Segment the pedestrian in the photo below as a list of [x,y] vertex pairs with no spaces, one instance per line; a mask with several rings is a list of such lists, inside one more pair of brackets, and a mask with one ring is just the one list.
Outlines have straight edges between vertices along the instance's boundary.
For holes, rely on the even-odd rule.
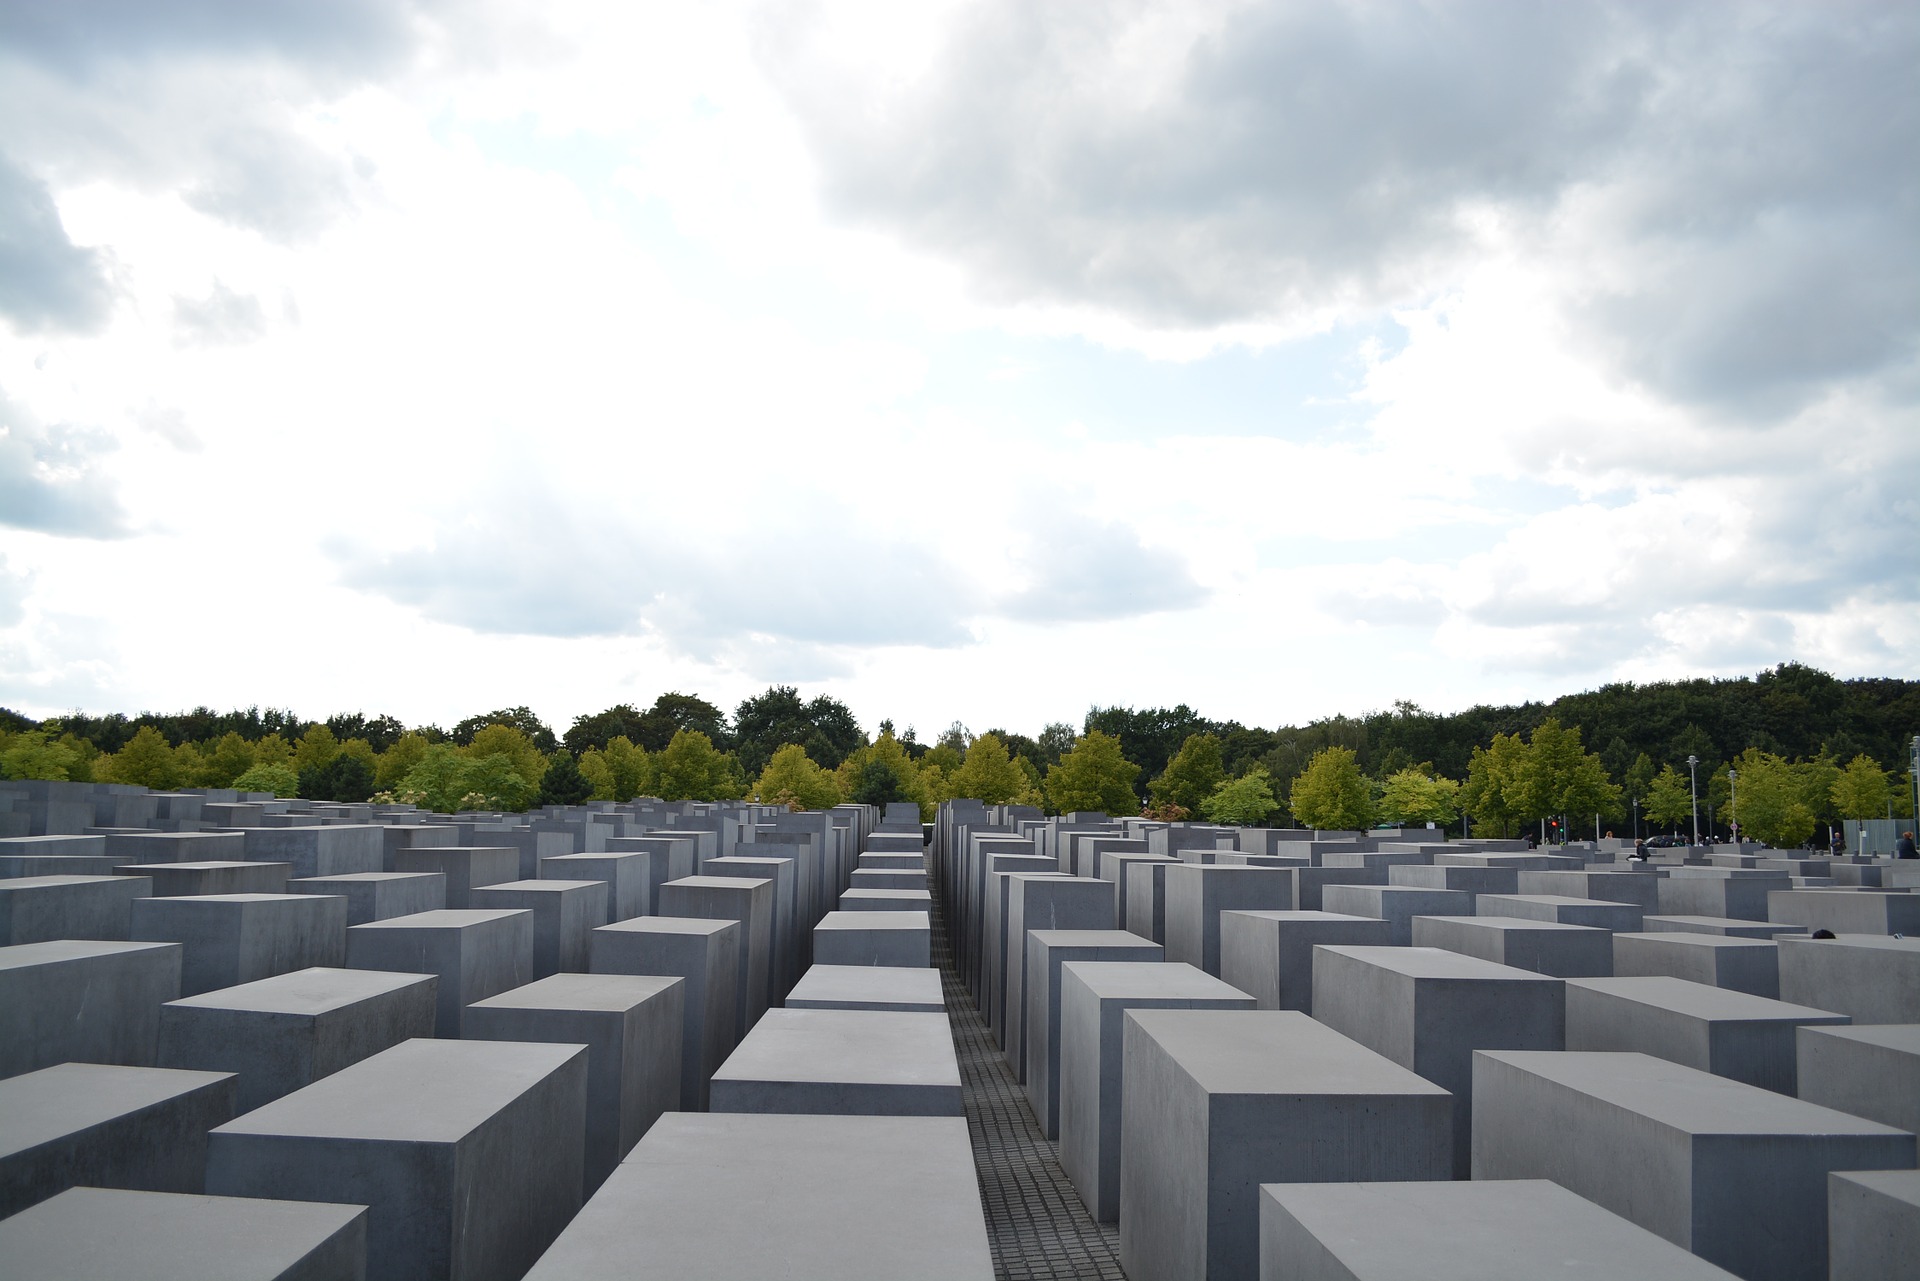
[[1846,847],[1843,830],[1840,826],[1836,825],[1831,829],[1830,846],[1830,855],[1835,858],[1839,858],[1844,854]]
[[1916,848],[1915,833],[1909,830],[1903,833],[1896,843],[1895,852],[1895,857],[1901,859],[1911,859],[1920,858],[1920,849]]
[[1645,840],[1637,838],[1631,859],[1644,862],[1648,860],[1648,849]]

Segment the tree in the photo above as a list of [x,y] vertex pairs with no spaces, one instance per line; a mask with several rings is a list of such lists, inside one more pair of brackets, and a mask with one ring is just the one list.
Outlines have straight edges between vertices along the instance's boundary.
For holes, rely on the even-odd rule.
[[716,706],[697,696],[668,692],[659,696],[630,737],[638,745],[653,753],[662,752],[682,729],[704,734],[719,749],[724,750],[730,742],[725,716]]
[[[1817,819],[1801,798],[1801,786],[1794,769],[1781,756],[1750,747],[1734,760],[1733,768],[1737,771],[1737,793],[1720,812],[1731,824],[1737,819],[1738,831],[1781,849],[1801,846],[1814,831]],[[1737,799],[1737,814],[1732,807]]]
[[741,701],[734,717],[734,738],[742,766],[750,772],[758,773],[781,745],[796,744],[805,748],[810,759],[828,769],[836,769],[865,739],[850,709],[830,696],[820,695],[804,703],[794,686],[773,686],[760,695]]
[[1831,801],[1839,816],[1845,819],[1856,820],[1885,817],[1890,790],[1887,774],[1874,760],[1862,754],[1854,757],[1837,775],[1830,786]]
[[1073,727],[1065,723],[1055,722],[1046,725],[1036,740],[1040,754],[1042,768],[1057,763],[1062,756],[1073,747],[1077,736]]
[[715,749],[711,739],[704,733],[684,729],[677,732],[657,758],[657,785],[661,799],[710,801],[738,797],[740,790],[730,758]]
[[357,754],[338,752],[323,765],[301,770],[297,777],[299,795],[311,799],[351,803],[365,802],[375,789],[375,771],[366,759]]
[[8,739],[0,753],[0,777],[17,780],[41,780],[66,781],[73,777],[73,772],[81,763],[80,753],[73,747],[58,741],[42,730],[27,730]]
[[297,775],[286,765],[263,763],[254,765],[233,780],[231,787],[243,793],[269,793],[277,797],[291,797],[298,794],[299,782]]
[[385,751],[407,732],[405,725],[393,716],[384,714],[369,718],[359,713],[330,716],[325,723],[326,727],[338,740],[364,739],[376,753]]
[[293,751],[291,744],[278,731],[266,735],[254,742],[252,748],[253,764],[268,764],[292,767]]
[[1263,822],[1280,807],[1270,789],[1270,777],[1264,768],[1256,765],[1239,778],[1221,782],[1199,808],[1210,822],[1243,826],[1254,826]]
[[1037,798],[1031,794],[1029,777],[997,736],[990,733],[975,738],[967,749],[962,763],[949,780],[950,796],[978,799],[988,804],[1032,804]]
[[921,773],[903,741],[895,739],[890,730],[884,729],[876,741],[851,753],[835,771],[844,795],[852,802],[883,807],[892,802],[911,801],[920,806],[922,822],[930,821],[935,809],[927,797]]
[[592,782],[594,799],[624,802],[653,791],[655,787],[656,773],[651,755],[622,735],[615,735],[603,748],[588,748],[580,756],[579,769]]
[[254,747],[236,732],[230,731],[221,736],[210,750],[202,752],[203,785],[211,787],[231,787],[237,778],[255,763]]
[[471,734],[463,753],[471,760],[479,761],[494,756],[504,757],[513,771],[527,784],[530,795],[536,790],[547,767],[547,759],[525,731],[518,726],[495,722]]
[[799,744],[787,744],[777,749],[753,786],[754,799],[771,804],[785,804],[790,808],[809,810],[827,809],[841,802],[842,791],[837,777],[816,764]]
[[1428,764],[1398,771],[1386,779],[1378,805],[1380,821],[1402,826],[1432,823],[1443,827],[1457,818],[1460,785],[1457,781],[1433,774]]
[[578,757],[590,749],[604,749],[613,738],[622,737],[632,743],[644,732],[644,714],[629,703],[621,703],[595,714],[578,716],[563,738],[563,746]]
[[1692,821],[1693,803],[1689,778],[1669,764],[1663,766],[1648,787],[1642,809],[1650,824],[1673,828]]
[[1213,734],[1225,728],[1200,716],[1184,703],[1171,708],[1132,709],[1119,707],[1094,707],[1089,710],[1084,723],[1085,731],[1099,730],[1118,739],[1125,758],[1140,765],[1147,778],[1157,777],[1188,737],[1194,734]]
[[1188,736],[1166,767],[1149,785],[1150,795],[1157,806],[1173,805],[1185,809],[1189,814],[1198,812],[1226,777],[1222,763],[1220,739],[1211,734],[1193,734]]
[[402,785],[402,781],[423,758],[432,745],[426,736],[418,732],[410,732],[403,735],[378,757],[376,764],[376,784],[382,790],[390,790]]
[[1317,753],[1294,781],[1290,793],[1290,808],[1296,819],[1304,826],[1320,830],[1365,830],[1373,824],[1373,805],[1370,788],[1357,763],[1356,753],[1345,747],[1329,747]]
[[1123,755],[1119,738],[1096,730],[1089,730],[1046,772],[1044,788],[1050,808],[1057,813],[1092,811],[1125,815],[1138,808],[1139,799],[1133,788],[1141,768]]
[[559,743],[551,729],[528,707],[518,706],[467,718],[456,725],[450,736],[455,744],[462,746],[469,745],[480,731],[490,726],[501,725],[519,730],[538,751],[544,754],[557,750]]
[[167,790],[179,784],[173,749],[161,734],[151,726],[142,726],[127,744],[105,761],[107,778],[111,781],[145,787],[158,791]]
[[461,808],[461,802],[470,790],[467,786],[468,768],[471,762],[452,744],[432,744],[426,748],[393,791],[396,800],[423,806],[436,813],[450,813]]
[[303,774],[311,770],[317,770],[330,762],[339,751],[339,743],[329,728],[322,724],[316,724],[308,729],[295,746],[292,764],[297,773]]
[[592,797],[594,786],[582,772],[572,753],[562,749],[552,756],[541,779],[536,804],[564,806],[577,805]]
[[460,777],[461,784],[466,789],[459,801],[459,808],[520,812],[529,809],[539,795],[539,782],[526,778],[506,753],[492,753],[476,759],[467,759]]

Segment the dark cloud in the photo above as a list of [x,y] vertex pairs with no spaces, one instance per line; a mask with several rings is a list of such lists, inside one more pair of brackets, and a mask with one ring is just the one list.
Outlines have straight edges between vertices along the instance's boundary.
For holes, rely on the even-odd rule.
[[120,537],[128,533],[125,516],[115,491],[95,467],[96,458],[116,447],[107,434],[61,426],[44,427],[0,392],[0,525],[52,534],[98,538]]
[[176,295],[173,299],[177,343],[196,346],[219,346],[244,344],[264,337],[267,327],[265,310],[254,295],[237,293],[216,280],[206,298],[192,299]]
[[57,3],[24,2],[0,4],[0,47],[74,74],[85,73],[110,60],[133,60],[175,55],[251,55],[268,53],[298,61],[362,70],[401,57],[412,43],[417,11],[427,7],[396,0],[329,0],[319,4],[294,0],[61,0]]
[[928,71],[884,87],[871,70],[844,65],[833,42],[791,15],[763,31],[762,58],[798,112],[820,162],[829,203],[845,220],[878,226],[965,264],[981,291],[998,299],[1097,305],[1157,325],[1192,327],[1299,316],[1315,308],[1400,305],[1453,280],[1485,214],[1583,281],[1584,315],[1632,375],[1683,398],[1785,413],[1825,380],[1870,372],[1912,355],[1920,329],[1920,168],[1911,163],[1920,117],[1920,8],[1872,3],[1804,5],[1322,3],[1248,5],[1177,54],[1164,84],[1140,65],[1157,10],[1145,4],[1006,1],[967,9]]
[[1133,528],[1070,515],[1054,515],[1037,523],[1022,564],[1030,579],[1024,588],[999,600],[998,613],[1030,622],[1102,621],[1194,607],[1204,602],[1207,593],[1177,556],[1165,550],[1144,547]]
[[100,251],[75,245],[69,238],[46,185],[25,172],[0,153],[0,314],[21,330],[35,332],[51,330],[92,331],[105,323],[113,296]]

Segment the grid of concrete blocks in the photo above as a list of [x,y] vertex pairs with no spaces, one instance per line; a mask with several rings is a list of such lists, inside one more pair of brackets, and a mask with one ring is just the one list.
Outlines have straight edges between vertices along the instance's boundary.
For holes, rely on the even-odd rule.
[[1118,1227],[1121,1262],[1132,1281],[1518,1281],[1552,1276],[1863,1281],[1920,1276],[1920,865],[1725,845],[1660,851],[1640,862],[1626,840],[1530,849],[1524,840],[1448,840],[1432,829],[1355,832],[1231,828],[955,803],[942,807],[931,848],[961,973],[1089,1211]]
[[930,966],[929,895],[918,806],[805,812],[745,803],[599,803],[520,815],[427,813],[408,807],[305,802],[216,790],[160,794],[118,785],[0,781],[0,1276],[30,1278],[558,1279],[739,1277],[984,1279],[993,1273],[939,972]]

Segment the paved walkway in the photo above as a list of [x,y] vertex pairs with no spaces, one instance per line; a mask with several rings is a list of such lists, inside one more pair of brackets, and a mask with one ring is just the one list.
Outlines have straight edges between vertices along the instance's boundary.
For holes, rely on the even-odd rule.
[[1095,1223],[1059,1164],[1053,1144],[1045,1138],[1027,1100],[954,966],[939,895],[936,889],[932,917],[934,962],[940,967],[946,1004],[962,1076],[965,1107],[996,1276],[1004,1281],[1039,1281],[1053,1278],[1098,1281],[1127,1281],[1120,1264],[1117,1227]]

